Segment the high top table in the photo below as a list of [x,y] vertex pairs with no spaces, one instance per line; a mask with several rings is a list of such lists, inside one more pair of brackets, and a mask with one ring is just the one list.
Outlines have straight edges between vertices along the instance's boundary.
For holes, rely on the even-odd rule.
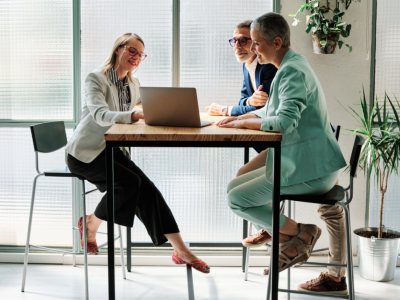
[[[114,192],[113,147],[175,147],[232,148],[241,147],[245,149],[245,163],[248,162],[249,151],[249,147],[262,147],[269,148],[269,155],[274,154],[274,159],[273,172],[274,176],[273,189],[273,226],[272,249],[271,258],[276,256],[276,259],[271,259],[270,274],[274,274],[271,284],[272,299],[277,299],[279,274],[271,271],[278,268],[279,232],[280,176],[276,176],[281,173],[281,147],[282,135],[278,133],[244,129],[226,128],[220,128],[214,124],[224,117],[209,116],[205,113],[200,113],[202,120],[211,121],[216,122],[206,127],[198,128],[176,127],[152,126],[146,125],[143,120],[137,122],[132,124],[115,124],[105,133],[106,149],[107,191],[107,221],[108,257],[108,300],[115,300],[115,267],[114,244]],[[244,221],[244,228],[243,232],[245,237],[247,231],[247,221]],[[192,290],[192,298],[189,291],[189,298],[194,299],[194,295]],[[198,246],[202,243],[193,243],[192,246]]]

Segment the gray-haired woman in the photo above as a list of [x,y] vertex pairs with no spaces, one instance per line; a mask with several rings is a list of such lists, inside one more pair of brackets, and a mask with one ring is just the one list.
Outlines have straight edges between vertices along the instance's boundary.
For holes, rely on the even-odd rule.
[[[324,93],[317,77],[303,55],[298,54],[290,48],[290,27],[281,15],[274,13],[267,13],[253,21],[251,30],[252,50],[256,53],[261,64],[272,63],[278,70],[272,83],[268,102],[265,107],[237,118],[228,118],[219,122],[219,127],[230,127],[277,132],[283,135],[281,155],[281,194],[322,194],[328,192],[336,183],[340,169],[347,166],[338,144],[331,130]],[[259,229],[267,229],[244,241],[254,247],[260,244],[261,236],[266,240],[270,239],[272,212],[270,204],[272,200],[272,157],[266,149],[239,171],[239,176],[231,181],[228,186],[229,206],[235,214],[253,222]],[[312,224],[306,225],[298,223],[282,214],[280,220],[280,261],[279,270],[281,271],[297,263],[301,263],[309,259],[312,250],[321,233],[321,229]],[[330,256],[330,262],[343,259],[344,254],[335,244],[341,242],[340,237],[343,232],[340,222],[343,217],[341,208],[322,204],[319,209],[322,219],[326,221],[330,238],[330,246],[337,250],[334,257]],[[328,284],[337,292],[347,293],[345,282],[341,279],[335,283],[331,280]],[[309,286],[317,286],[316,281]],[[325,276],[321,282],[327,282]]]
[[[136,34],[126,33],[117,38],[111,51],[109,58],[99,68],[88,75],[85,82],[85,100],[83,108],[82,118],[66,148],[68,154],[67,163],[70,170],[91,182],[102,192],[106,192],[106,174],[104,133],[115,123],[132,123],[144,118],[142,111],[134,106],[140,103],[139,86],[139,80],[132,76],[146,56],[143,52],[145,47],[142,39]],[[153,242],[157,246],[170,241],[174,249],[172,257],[174,264],[188,264],[200,272],[209,273],[210,269],[206,263],[196,257],[185,245],[179,232],[178,226],[169,208],[160,192],[153,183],[134,162],[119,149],[114,149],[115,203],[115,223],[132,228],[135,213],[145,226]],[[107,221],[107,193],[101,200],[93,214],[86,216],[88,253],[98,255],[98,248],[96,242],[96,233],[103,220]],[[83,217],[79,221],[82,246]]]

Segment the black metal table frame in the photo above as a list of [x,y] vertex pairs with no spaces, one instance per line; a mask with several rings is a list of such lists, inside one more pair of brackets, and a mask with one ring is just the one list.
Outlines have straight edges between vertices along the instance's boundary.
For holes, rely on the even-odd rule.
[[[273,300],[277,299],[279,279],[279,273],[272,271],[278,269],[279,235],[280,195],[280,176],[275,175],[281,173],[281,141],[269,141],[265,142],[255,141],[106,141],[107,198],[107,221],[108,261],[108,300],[115,300],[115,258],[114,235],[114,165],[113,148],[118,147],[156,147],[179,148],[245,148],[245,163],[247,163],[249,158],[249,147],[268,147],[270,152],[273,148],[273,199],[272,203],[273,213],[273,220],[272,241],[270,265],[271,287],[271,295]],[[191,246],[214,247],[219,245],[232,246],[236,247],[242,243],[227,243],[191,243]],[[243,227],[243,236],[245,237],[247,233],[248,222],[244,220]],[[242,269],[246,258],[243,250]]]

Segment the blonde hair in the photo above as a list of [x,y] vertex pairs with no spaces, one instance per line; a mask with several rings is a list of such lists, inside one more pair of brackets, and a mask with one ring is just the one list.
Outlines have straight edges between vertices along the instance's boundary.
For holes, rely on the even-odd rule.
[[[138,40],[145,46],[143,41],[141,37],[136,34],[132,33],[127,33],[120,35],[115,41],[110,54],[108,58],[105,60],[101,66],[97,68],[98,70],[102,71],[106,75],[114,66],[116,62],[116,58],[117,56],[115,52],[116,52],[119,47],[126,45],[131,38],[134,38]],[[127,72],[129,73],[127,75],[129,79],[133,84],[132,76],[131,72]]]

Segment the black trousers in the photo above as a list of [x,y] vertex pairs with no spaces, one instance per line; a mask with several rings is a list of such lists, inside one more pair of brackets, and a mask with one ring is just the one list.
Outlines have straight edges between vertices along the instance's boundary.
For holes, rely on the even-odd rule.
[[[114,207],[115,223],[128,227],[133,227],[135,213],[144,225],[155,246],[161,245],[167,241],[164,234],[175,233],[179,232],[178,226],[171,211],[165,201],[161,193],[154,184],[133,161],[126,157],[119,148],[114,148]],[[83,163],[69,154],[67,158],[67,164],[70,171],[83,177],[93,184],[102,192],[106,192],[106,173],[105,150],[90,163]],[[96,208],[94,213],[97,218],[107,221],[107,194],[105,194]]]

